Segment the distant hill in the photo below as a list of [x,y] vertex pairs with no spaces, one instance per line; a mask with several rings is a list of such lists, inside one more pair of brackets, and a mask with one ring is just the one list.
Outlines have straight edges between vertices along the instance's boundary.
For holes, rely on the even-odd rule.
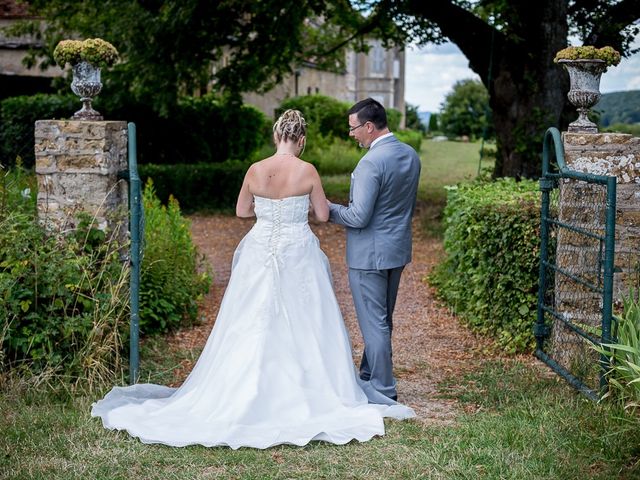
[[602,94],[600,101],[592,109],[600,114],[599,125],[603,127],[618,123],[629,124],[640,123],[640,90],[635,90],[631,91],[615,92]]

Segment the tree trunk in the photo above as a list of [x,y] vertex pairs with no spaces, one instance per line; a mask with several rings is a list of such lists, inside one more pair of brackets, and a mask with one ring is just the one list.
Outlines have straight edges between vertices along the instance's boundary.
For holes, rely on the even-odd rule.
[[568,28],[567,19],[567,0],[511,0],[500,7],[498,24],[494,26],[486,22],[469,10],[450,0],[407,0],[406,5],[409,13],[436,23],[443,34],[459,47],[469,61],[470,68],[479,75],[489,92],[498,145],[498,156],[493,176],[536,177],[540,175],[542,140],[545,130],[551,126],[558,126],[567,101],[568,79],[562,68],[552,62],[556,52],[567,45]]
[[488,85],[497,138],[498,150],[494,176],[537,178],[541,173],[542,140],[546,129],[552,126],[559,127],[563,111],[567,105],[568,77],[562,67],[552,62],[556,52],[566,46],[568,31],[565,0],[548,0],[543,2],[533,2],[535,11],[520,11],[522,40],[518,43],[509,39],[502,44],[494,70],[495,76]]

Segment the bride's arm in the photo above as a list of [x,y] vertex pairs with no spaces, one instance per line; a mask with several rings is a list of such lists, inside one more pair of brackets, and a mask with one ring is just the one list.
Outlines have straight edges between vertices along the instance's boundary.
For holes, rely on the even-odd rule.
[[250,181],[254,174],[254,169],[252,164],[245,175],[242,186],[239,193],[236,205],[236,213],[237,217],[246,218],[255,216],[254,207],[254,199],[253,195],[250,191]]
[[309,164],[312,170],[311,174],[312,180],[312,189],[310,193],[311,209],[311,214],[318,220],[325,223],[329,217],[329,209],[326,197],[324,192],[319,174],[313,165]]

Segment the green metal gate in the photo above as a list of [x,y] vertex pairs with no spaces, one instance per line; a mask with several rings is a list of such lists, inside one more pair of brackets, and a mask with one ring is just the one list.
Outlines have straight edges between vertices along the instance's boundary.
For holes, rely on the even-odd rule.
[[128,170],[121,172],[121,177],[129,182],[129,217],[130,249],[129,260],[131,268],[130,289],[130,337],[129,380],[131,384],[137,383],[139,376],[139,306],[141,265],[144,243],[144,212],[142,200],[142,189],[137,167],[137,150],[136,127],[134,123],[128,123]]
[[[610,343],[612,312],[616,186],[616,177],[589,174],[573,171],[566,167],[560,133],[556,128],[549,128],[545,134],[543,146],[543,170],[539,185],[542,192],[541,221],[541,238],[537,319],[534,330],[537,346],[536,355],[572,385],[594,401],[605,386],[605,358],[596,353],[590,344]],[[551,154],[555,154],[556,164],[552,170]]]

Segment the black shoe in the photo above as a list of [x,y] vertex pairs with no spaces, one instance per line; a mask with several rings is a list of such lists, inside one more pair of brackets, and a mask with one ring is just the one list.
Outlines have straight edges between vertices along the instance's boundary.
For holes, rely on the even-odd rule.
[[388,397],[392,400],[397,402],[397,395],[393,395],[393,396]]

